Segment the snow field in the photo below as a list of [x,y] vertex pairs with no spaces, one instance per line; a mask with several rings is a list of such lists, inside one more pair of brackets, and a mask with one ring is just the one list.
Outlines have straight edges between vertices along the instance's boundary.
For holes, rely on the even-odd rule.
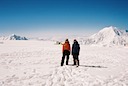
[[128,48],[126,47],[102,47],[90,46],[80,45],[81,47],[80,56],[80,66],[78,67],[72,66],[73,60],[71,54],[70,57],[69,66],[64,65],[62,68],[60,65],[62,54],[62,46],[60,45],[55,45],[54,42],[48,41],[3,41],[3,44],[0,44],[0,86],[128,86],[128,55],[127,57],[128,52]]

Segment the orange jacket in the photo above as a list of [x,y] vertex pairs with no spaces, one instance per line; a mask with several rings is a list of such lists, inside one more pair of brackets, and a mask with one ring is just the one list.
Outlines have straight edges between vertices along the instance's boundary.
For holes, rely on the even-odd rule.
[[66,41],[63,45],[62,51],[64,52],[64,50],[66,50],[70,51],[70,45],[68,41]]

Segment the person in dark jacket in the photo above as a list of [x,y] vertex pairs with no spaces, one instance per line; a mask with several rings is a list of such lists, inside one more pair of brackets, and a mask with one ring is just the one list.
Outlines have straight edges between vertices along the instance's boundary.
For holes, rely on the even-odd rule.
[[72,46],[72,50],[73,60],[74,64],[72,65],[76,65],[79,66],[79,56],[78,58],[80,50],[80,46],[77,40],[75,38],[73,45]]
[[65,58],[66,57],[67,57],[66,60],[66,65],[68,65],[69,58],[70,52],[70,44],[68,40],[69,39],[66,39],[64,44],[61,45],[63,45],[62,50],[63,55],[62,58],[61,62],[61,66],[63,66]]

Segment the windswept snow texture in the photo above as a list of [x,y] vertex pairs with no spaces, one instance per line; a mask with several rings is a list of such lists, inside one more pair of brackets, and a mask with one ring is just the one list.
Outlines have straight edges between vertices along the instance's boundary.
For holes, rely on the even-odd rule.
[[80,58],[80,67],[72,66],[73,63],[71,54],[70,56],[69,66],[64,65],[62,68],[60,65],[62,54],[62,46],[60,45],[55,45],[54,42],[48,41],[3,41],[3,44],[0,44],[0,86],[128,86],[128,47],[101,47],[81,45],[81,49],[79,58]]
[[83,40],[81,40],[82,45],[83,44],[92,45],[93,44],[94,45],[109,46],[124,46],[128,44],[128,32],[125,30],[123,31],[116,28],[116,27],[111,26],[109,27],[104,28],[97,33],[88,38],[87,38]]
[[25,37],[18,36],[14,34],[12,34],[13,35],[6,37],[7,36],[2,36],[1,35],[0,40],[27,40],[27,38]]

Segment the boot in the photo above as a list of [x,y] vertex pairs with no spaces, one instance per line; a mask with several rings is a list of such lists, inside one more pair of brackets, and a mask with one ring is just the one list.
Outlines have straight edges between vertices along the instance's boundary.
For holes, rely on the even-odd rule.
[[78,68],[79,65],[79,60],[76,60],[76,64]]

